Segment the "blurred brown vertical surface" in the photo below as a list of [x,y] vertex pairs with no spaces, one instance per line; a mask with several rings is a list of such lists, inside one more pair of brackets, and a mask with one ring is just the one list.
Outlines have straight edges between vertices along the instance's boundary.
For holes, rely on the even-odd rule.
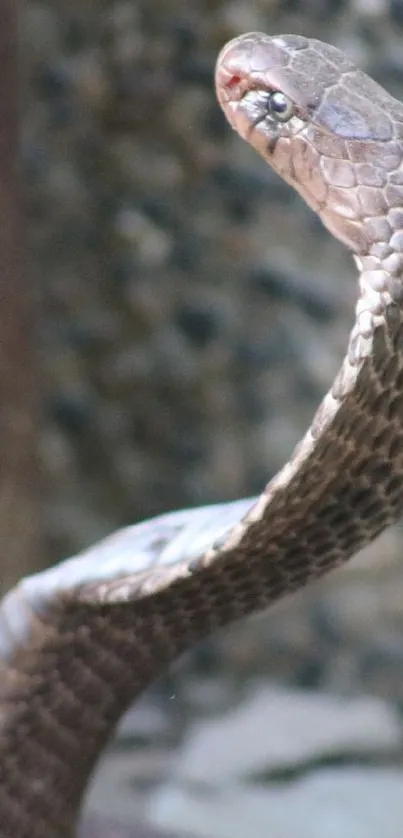
[[0,0],[0,593],[4,593],[19,577],[38,566],[39,540],[38,512],[39,504],[38,467],[36,457],[37,434],[36,419],[37,385],[36,368],[37,364],[32,340],[33,318],[33,299],[25,271],[25,246],[20,201],[19,135],[20,75],[19,71],[17,9],[14,0]]

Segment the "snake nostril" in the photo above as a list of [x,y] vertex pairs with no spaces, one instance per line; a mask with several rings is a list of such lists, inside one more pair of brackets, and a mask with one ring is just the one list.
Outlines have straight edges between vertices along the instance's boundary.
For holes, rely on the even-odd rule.
[[219,60],[216,66],[216,83],[218,88],[227,91],[235,91],[242,83],[242,75],[239,71],[235,61],[234,63],[231,55],[227,59]]
[[235,87],[239,86],[242,80],[240,75],[238,74],[232,74],[228,79],[226,83],[226,87],[230,89],[237,88]]

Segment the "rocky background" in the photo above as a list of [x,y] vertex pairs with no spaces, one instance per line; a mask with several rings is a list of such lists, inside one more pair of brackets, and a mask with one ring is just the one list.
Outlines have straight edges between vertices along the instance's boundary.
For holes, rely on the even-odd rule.
[[[29,278],[37,298],[42,416],[40,450],[44,504],[43,546],[48,562],[62,558],[124,524],[173,509],[256,494],[289,456],[338,368],[350,328],[356,291],[353,261],[304,205],[227,126],[214,97],[213,72],[217,52],[227,39],[244,31],[295,32],[328,40],[345,51],[397,96],[403,96],[403,3],[399,0],[255,0],[124,0],[108,3],[29,0],[20,11],[20,38],[24,77],[22,149],[29,245]],[[266,837],[281,838],[401,838],[403,662],[402,536],[396,527],[345,570],[273,610],[268,616],[234,627],[200,649],[157,687],[128,717],[89,797],[89,810],[130,821],[147,817],[160,826],[206,838]]]

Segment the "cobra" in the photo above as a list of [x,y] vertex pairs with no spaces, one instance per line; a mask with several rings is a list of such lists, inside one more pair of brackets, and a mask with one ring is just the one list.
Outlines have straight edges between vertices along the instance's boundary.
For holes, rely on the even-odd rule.
[[216,68],[216,94],[230,124],[305,198],[331,232],[352,251],[359,270],[359,296],[344,362],[305,435],[288,462],[257,498],[174,513],[125,529],[90,550],[47,571],[25,579],[3,600],[0,615],[0,835],[20,838],[70,838],[74,835],[84,790],[99,755],[124,710],[174,658],[219,626],[258,610],[340,565],[402,515],[403,499],[403,106],[361,71],[336,48],[299,36],[270,36],[254,33],[233,40],[221,51]]

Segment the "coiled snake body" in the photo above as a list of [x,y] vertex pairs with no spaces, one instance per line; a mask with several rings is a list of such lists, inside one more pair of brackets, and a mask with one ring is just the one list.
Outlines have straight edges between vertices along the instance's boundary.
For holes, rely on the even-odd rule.
[[257,499],[174,513],[122,531],[81,556],[23,581],[4,599],[0,612],[0,835],[21,838],[72,838],[85,785],[99,754],[124,709],[172,659],[218,626],[264,607],[343,562],[402,514],[403,494],[403,106],[359,70],[338,49],[296,35],[270,37],[255,33],[234,40],[224,48],[216,65],[217,96],[229,121],[310,204],[333,234],[353,250],[360,273],[356,318],[343,365],[305,436],[286,465]]

